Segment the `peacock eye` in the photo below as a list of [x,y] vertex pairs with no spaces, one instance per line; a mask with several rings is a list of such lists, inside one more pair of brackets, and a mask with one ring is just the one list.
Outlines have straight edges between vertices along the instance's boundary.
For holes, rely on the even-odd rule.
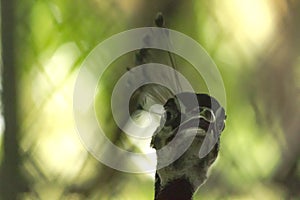
[[216,118],[212,110],[210,109],[203,109],[200,113],[200,115],[204,117],[208,122],[215,122]]

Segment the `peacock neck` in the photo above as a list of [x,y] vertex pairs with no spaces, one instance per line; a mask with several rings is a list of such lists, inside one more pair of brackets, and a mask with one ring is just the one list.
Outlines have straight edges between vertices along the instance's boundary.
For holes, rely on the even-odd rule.
[[163,188],[159,191],[158,190],[157,195],[155,198],[155,200],[192,200],[192,195],[193,197],[194,190],[190,182],[187,180],[183,178],[181,178],[179,179],[173,180],[173,181],[169,183]]

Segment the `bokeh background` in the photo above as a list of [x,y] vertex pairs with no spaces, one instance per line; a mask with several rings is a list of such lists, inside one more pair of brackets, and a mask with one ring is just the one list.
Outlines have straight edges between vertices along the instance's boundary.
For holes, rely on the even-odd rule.
[[[300,23],[300,2],[296,0],[230,0],[216,1],[154,0],[150,1],[142,0],[62,0],[1,0],[2,69],[0,132],[0,199],[8,200],[19,199],[38,199],[47,200],[62,199],[71,200],[92,199],[149,200],[153,199],[153,174],[132,174],[120,172],[103,165],[91,156],[83,146],[77,134],[73,116],[72,103],[74,83],[81,63],[90,52],[98,43],[115,34],[135,27],[153,26],[153,19],[158,11],[163,12],[169,28],[185,33],[196,40],[206,49],[217,65],[223,77],[227,95],[227,117],[226,128],[222,135],[220,156],[210,173],[210,177],[205,185],[195,194],[195,199],[300,199]],[[111,140],[116,144],[133,151],[142,151],[142,147],[127,139],[114,123],[109,110],[109,106],[100,106],[99,118],[105,125]],[[99,88],[97,99],[99,105],[109,104],[111,91],[117,78],[126,71],[126,67],[134,64],[133,59],[126,58],[117,70],[108,71]]]

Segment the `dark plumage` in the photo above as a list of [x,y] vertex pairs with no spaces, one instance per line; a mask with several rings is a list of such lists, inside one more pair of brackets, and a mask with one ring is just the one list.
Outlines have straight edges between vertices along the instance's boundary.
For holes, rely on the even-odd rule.
[[[216,99],[205,94],[197,94],[185,92],[177,95],[173,98],[169,99],[165,105],[164,104],[165,112],[163,119],[162,117],[161,127],[158,128],[152,138],[151,146],[157,150],[161,149],[168,145],[168,150],[161,153],[157,151],[158,168],[156,173],[155,188],[155,200],[163,199],[166,200],[170,199],[174,200],[178,199],[183,200],[191,199],[194,192],[203,184],[207,177],[207,173],[208,169],[217,157],[219,149],[219,137],[225,126],[225,112]],[[199,152],[201,145],[213,145],[211,148],[203,158],[199,158]],[[178,159],[166,166],[160,167],[160,165],[167,158],[168,160],[170,156],[178,156],[177,151],[181,154]],[[185,151],[182,152],[181,145],[191,140],[192,135],[189,135],[189,130],[196,130],[196,134]],[[212,141],[209,143],[204,143],[205,134],[214,134],[217,141]],[[193,106],[190,102],[190,99],[196,96],[198,104]],[[174,145],[170,143],[172,140],[176,140],[175,137],[177,134],[181,134]],[[194,112],[196,108],[199,112]],[[184,107],[183,110],[180,106]],[[184,110],[184,113],[180,112]]]
[[[135,115],[140,110],[151,112],[151,107],[158,104],[163,105],[164,111],[159,126],[152,137],[151,146],[156,149],[157,159],[157,167],[155,179],[155,200],[191,200],[194,193],[205,181],[207,177],[207,172],[209,168],[216,159],[218,155],[220,139],[220,135],[225,126],[225,111],[216,99],[206,94],[198,94],[182,91],[181,86],[176,73],[175,64],[175,60],[170,52],[156,51],[152,49],[141,49],[136,53],[135,62],[138,66],[147,63],[159,63],[161,56],[167,56],[174,70],[170,70],[169,73],[154,73],[149,67],[145,67],[138,73],[133,69],[130,71],[135,75],[132,84],[141,82],[145,79],[154,83],[159,83],[161,79],[170,81],[170,89],[158,84],[150,84],[140,87],[134,94],[132,98],[133,105],[131,111]],[[155,24],[159,27],[164,27],[164,19],[160,12],[155,19]],[[156,38],[151,35],[146,35],[144,41],[145,44],[153,42]],[[165,36],[168,39],[168,31],[164,30]]]

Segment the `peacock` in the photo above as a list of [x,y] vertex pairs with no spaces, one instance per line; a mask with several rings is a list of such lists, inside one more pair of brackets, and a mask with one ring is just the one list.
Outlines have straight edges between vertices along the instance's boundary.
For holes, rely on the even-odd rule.
[[[185,91],[181,88],[180,82],[176,74],[172,70],[168,75],[154,74],[154,76],[163,76],[160,78],[168,78],[179,91],[175,94],[163,86],[150,84],[142,87],[133,95],[133,99],[138,103],[136,107],[139,110],[145,110],[151,112],[151,106],[157,104],[163,105],[163,112],[161,113],[160,124],[152,136],[151,147],[156,150],[157,160],[157,164],[155,178],[155,189],[154,200],[190,200],[199,187],[206,181],[208,170],[217,158],[220,144],[220,136],[225,127],[226,114],[224,109],[216,99],[208,94]],[[153,49],[148,49],[144,48],[137,51],[135,58],[136,64],[141,65],[150,62],[153,57]],[[160,12],[155,19],[155,23],[157,27],[164,27],[165,22],[162,14]],[[174,70],[176,66],[172,53],[159,51],[158,54],[166,54]],[[145,37],[145,42],[149,42],[149,38]]]

